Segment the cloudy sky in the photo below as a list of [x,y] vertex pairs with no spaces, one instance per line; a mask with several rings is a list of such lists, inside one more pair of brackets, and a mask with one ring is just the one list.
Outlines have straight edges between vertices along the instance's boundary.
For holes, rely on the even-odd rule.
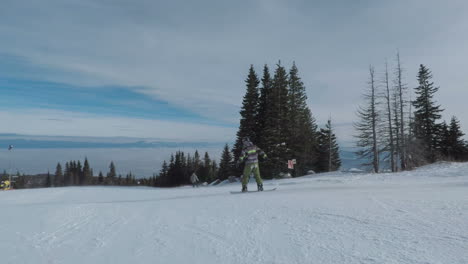
[[382,71],[385,60],[393,67],[396,50],[400,51],[408,87],[415,87],[418,66],[422,62],[432,70],[435,84],[441,88],[437,101],[445,108],[446,119],[455,114],[461,120],[464,130],[468,130],[466,101],[468,97],[468,37],[468,2],[463,0],[442,1],[434,0],[355,1],[255,0],[224,1],[214,0],[187,1],[123,0],[0,0],[0,133],[51,136],[131,137],[179,140],[232,142],[235,137],[241,100],[245,90],[244,82],[250,63],[260,72],[264,63],[273,68],[278,61],[289,68],[294,60],[307,87],[309,105],[320,125],[332,115],[342,142],[352,140],[350,126],[355,118],[355,110],[367,81],[369,64],[373,64],[378,72]]

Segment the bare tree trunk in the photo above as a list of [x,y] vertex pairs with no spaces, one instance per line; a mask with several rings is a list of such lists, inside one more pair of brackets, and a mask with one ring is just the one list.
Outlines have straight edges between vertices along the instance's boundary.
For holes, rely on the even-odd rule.
[[405,137],[404,104],[403,93],[404,95],[404,86],[402,82],[402,69],[400,61],[400,56],[398,51],[397,54],[397,86],[399,98],[400,114],[400,122],[401,122],[400,126],[401,146],[400,145],[401,151],[400,155],[401,161],[401,166],[402,170],[405,170],[407,166],[406,161],[406,151],[407,147],[405,141],[406,141]]
[[388,128],[389,132],[389,143],[390,159],[392,173],[396,171],[395,160],[395,149],[393,132],[392,117],[391,101],[389,84],[388,67],[387,63],[386,61],[385,68],[385,75],[386,93],[385,98],[387,105]]
[[412,148],[413,140],[413,120],[412,115],[413,117],[412,108],[412,99],[410,94],[409,101],[409,106],[408,125],[408,140],[406,141],[407,145],[406,160],[407,169],[412,169],[414,166],[413,157],[412,152],[413,152]]
[[374,172],[377,173],[379,172],[379,153],[377,141],[377,121],[376,100],[376,92],[374,72],[374,67],[370,66],[370,72],[371,94],[371,107],[372,125],[372,129],[373,147],[372,152],[373,150],[373,162]]
[[[394,114],[393,116],[395,140],[395,160],[398,161],[400,158],[401,149],[400,140],[401,136],[400,135],[400,128],[399,111],[398,94],[396,90],[396,88],[393,93],[393,108]],[[396,161],[395,163],[396,171],[399,171],[399,167],[397,162]]]
[[328,167],[329,167],[328,171],[331,172],[332,170],[332,137],[331,120],[331,116],[330,119],[328,121],[329,129],[329,133],[328,137],[329,137],[329,157]]

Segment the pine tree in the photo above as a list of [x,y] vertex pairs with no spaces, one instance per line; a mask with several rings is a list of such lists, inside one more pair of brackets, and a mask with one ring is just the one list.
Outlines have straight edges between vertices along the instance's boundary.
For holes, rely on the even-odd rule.
[[311,170],[317,170],[318,152],[318,144],[319,138],[318,127],[315,119],[312,114],[309,108],[305,109],[305,114],[303,124],[303,133],[302,137],[303,143],[302,148],[301,155],[298,156],[298,160],[297,169],[300,174],[304,174]]
[[155,186],[166,186],[167,182],[168,172],[169,174],[169,167],[165,159],[162,165],[161,169],[157,178],[155,181]]
[[170,161],[169,163],[167,176],[164,182],[164,186],[174,186],[175,172],[176,168],[175,167],[175,158],[173,154],[171,154]]
[[338,147],[336,136],[333,132],[331,123],[331,119],[329,119],[325,127],[320,130],[319,145],[319,156],[318,165],[319,163],[318,169],[321,171],[334,171],[338,170],[341,166],[341,161],[339,153],[339,145]]
[[463,161],[468,151],[466,143],[463,138],[465,134],[462,132],[460,126],[459,121],[454,115],[451,120],[448,132],[448,138],[447,142],[449,147],[448,155],[452,158],[457,161]]
[[117,176],[116,171],[115,165],[114,164],[112,160],[109,167],[109,170],[110,168],[108,175],[108,177],[113,178]]
[[285,124],[289,129],[286,131],[288,140],[287,145],[291,159],[296,159],[297,163],[295,172],[296,171],[298,175],[304,175],[309,169],[316,169],[314,166],[317,156],[315,152],[310,150],[316,149],[317,139],[317,127],[306,102],[307,98],[306,89],[298,73],[298,69],[295,62],[289,72],[288,91],[288,117],[285,122]]
[[199,177],[200,181],[203,182],[209,182],[212,175],[211,176],[212,167],[211,160],[209,156],[208,152],[205,152],[203,163]]
[[196,150],[194,154],[193,163],[193,172],[191,173],[195,173],[198,174],[199,172],[199,170],[201,162],[200,156],[198,150]]
[[98,177],[98,182],[99,184],[103,184],[104,180],[104,177],[102,171],[100,171]]
[[64,176],[64,186],[69,186],[71,182],[71,175],[70,166],[69,162],[66,162]]
[[64,185],[64,179],[61,165],[59,162],[56,167],[54,182],[55,187],[59,187]]
[[258,89],[259,81],[252,64],[249,70],[248,78],[245,80],[247,88],[246,93],[243,99],[242,107],[240,113],[241,117],[239,129],[238,129],[236,142],[234,148],[235,160],[238,160],[242,150],[242,138],[248,137],[255,142],[257,139],[257,135],[254,133],[258,130],[257,123],[257,118],[259,103],[259,93]]
[[188,178],[185,174],[185,168],[184,170],[185,164],[185,156],[183,152],[179,151],[176,155],[176,169],[177,167],[176,174],[176,185],[180,185],[185,184],[188,182]]
[[70,161],[70,184],[71,186],[75,185],[76,181],[76,167],[77,169],[76,162],[74,161]]
[[75,185],[76,181],[76,171],[77,165],[75,161],[70,161],[70,184],[71,186]]
[[50,172],[48,172],[47,175],[45,185],[45,187],[51,187],[52,183],[52,179],[51,178]]
[[75,176],[76,176],[75,180],[75,184],[77,185],[81,185],[83,182],[83,175],[82,166],[80,161],[78,161],[76,165],[76,172]]
[[193,159],[190,154],[189,152],[187,155],[187,173],[190,175],[194,172],[194,168]]
[[437,150],[444,158],[448,159],[452,159],[453,157],[451,152],[452,150],[451,142],[450,137],[450,132],[449,127],[445,121],[443,121],[439,126],[438,134],[437,135],[438,139],[437,140],[438,144],[437,146]]
[[290,136],[293,140],[297,140],[301,131],[301,124],[303,112],[307,107],[306,102],[307,98],[304,85],[298,74],[298,69],[294,62],[293,65],[289,72],[288,99],[288,116],[290,131]]
[[234,168],[233,163],[233,158],[230,150],[228,144],[226,144],[223,151],[219,166],[218,175],[218,179],[220,180],[224,180],[228,178],[230,176],[234,175],[233,168]]
[[210,183],[215,180],[218,174],[219,169],[216,161],[214,159],[211,164],[210,179]]
[[360,149],[357,153],[361,158],[368,159],[370,162],[363,165],[372,165],[374,173],[379,173],[379,143],[377,139],[377,127],[379,123],[379,116],[376,97],[377,92],[374,75],[374,69],[371,65],[369,71],[370,72],[369,89],[364,95],[365,103],[364,107],[360,107],[357,113],[360,122],[354,124],[355,128],[359,134],[355,137],[358,138],[357,145]]
[[166,161],[164,160],[159,176],[162,177],[166,177],[168,172],[169,167],[168,166]]
[[115,182],[115,178],[117,177],[115,165],[114,164],[112,160],[109,166],[109,172],[107,174],[107,179],[106,179],[108,184],[113,185]]
[[85,156],[85,160],[84,162],[82,175],[83,175],[82,183],[80,184],[91,184],[92,182],[92,177],[93,177],[91,169],[87,158]]
[[434,86],[434,82],[431,82],[432,75],[429,69],[421,64],[418,74],[418,80],[419,86],[415,90],[417,97],[412,103],[415,109],[414,114],[414,135],[416,139],[416,144],[424,150],[424,158],[426,161],[431,163],[436,161],[438,156],[437,150],[437,132],[440,128],[438,121],[441,117],[441,112],[443,111],[440,107],[434,100],[434,95],[438,90],[439,88]]
[[288,75],[284,67],[278,62],[272,82],[271,99],[269,103],[270,109],[266,118],[266,122],[263,135],[264,145],[264,150],[268,156],[268,160],[264,164],[262,171],[265,178],[277,177],[282,172],[287,172],[287,161],[291,155],[287,143],[289,140],[288,120],[289,116],[288,91]]
[[257,144],[261,149],[266,149],[264,137],[266,126],[266,122],[267,118],[270,114],[272,105],[271,104],[272,81],[268,66],[265,63],[263,71],[263,76],[261,80],[262,85],[260,89],[259,105],[257,119],[257,129],[256,133],[257,137]]

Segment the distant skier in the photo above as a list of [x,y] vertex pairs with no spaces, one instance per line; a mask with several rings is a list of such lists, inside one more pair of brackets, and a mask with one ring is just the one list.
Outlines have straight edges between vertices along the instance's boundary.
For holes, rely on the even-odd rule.
[[258,191],[263,191],[263,186],[262,179],[260,175],[259,162],[258,157],[259,153],[263,158],[267,158],[266,154],[258,147],[252,143],[248,137],[243,139],[243,149],[239,161],[241,164],[245,158],[245,163],[242,180],[242,192],[247,192],[247,185],[249,181],[250,175],[253,172],[257,185]]
[[190,178],[190,180],[192,184],[193,187],[198,187],[199,183],[199,179],[195,173],[193,173]]

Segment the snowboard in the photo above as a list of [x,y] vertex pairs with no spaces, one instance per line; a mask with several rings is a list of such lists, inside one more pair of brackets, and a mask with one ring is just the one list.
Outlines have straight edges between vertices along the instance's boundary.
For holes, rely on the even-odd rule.
[[263,191],[259,191],[255,190],[245,192],[239,191],[232,191],[229,193],[234,194],[250,193],[264,192],[267,192],[276,190],[278,188],[273,188],[271,189],[264,189]]

